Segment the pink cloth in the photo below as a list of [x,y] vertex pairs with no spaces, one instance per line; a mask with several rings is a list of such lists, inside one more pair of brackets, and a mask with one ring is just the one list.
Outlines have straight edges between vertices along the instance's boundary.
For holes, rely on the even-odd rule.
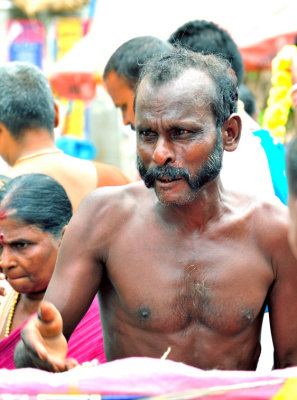
[[[96,358],[101,364],[106,362],[103,345],[103,338],[98,301],[97,297],[95,297],[89,309],[84,317],[74,331],[68,343],[68,350],[67,357],[75,358],[80,364],[87,361],[91,361]],[[14,349],[17,343],[20,339],[20,333],[23,326],[26,322],[15,330],[6,338],[0,341],[0,368],[15,369],[13,358]]]
[[[24,394],[30,395],[30,400],[38,400],[38,394],[48,394],[43,398],[49,398],[49,394],[57,394],[61,400],[63,394],[86,394],[85,399],[91,399],[90,394],[101,394],[103,400],[106,394],[105,400],[112,395],[113,400],[136,396],[143,398],[147,396],[159,396],[173,393],[175,399],[184,399],[231,400],[270,400],[278,393],[288,379],[293,378],[297,381],[297,367],[290,368],[263,373],[256,371],[226,371],[212,370],[206,371],[173,361],[160,359],[134,357],[108,362],[99,366],[85,367],[78,367],[66,372],[54,373],[26,368],[12,370],[0,370],[0,400],[7,400],[9,397],[1,397],[1,393]],[[290,395],[278,397],[284,399],[296,399],[296,385]],[[16,396],[12,399],[24,399]],[[192,394],[196,391],[196,396]]]

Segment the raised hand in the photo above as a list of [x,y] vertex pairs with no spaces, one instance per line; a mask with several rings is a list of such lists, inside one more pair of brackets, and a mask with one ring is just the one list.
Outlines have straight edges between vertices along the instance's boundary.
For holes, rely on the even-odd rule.
[[17,346],[15,352],[15,363],[16,367],[25,367],[29,366],[55,372],[60,372],[68,370],[78,365],[75,359],[66,359],[67,349],[67,342],[62,332],[62,319],[60,313],[51,303],[43,301],[40,305],[38,314],[33,316],[22,330],[22,340]]

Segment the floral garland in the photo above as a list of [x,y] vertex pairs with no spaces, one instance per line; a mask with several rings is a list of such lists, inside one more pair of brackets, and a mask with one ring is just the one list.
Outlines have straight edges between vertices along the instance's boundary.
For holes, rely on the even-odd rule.
[[272,136],[284,144],[285,139],[286,125],[290,109],[292,105],[292,95],[297,89],[294,84],[292,88],[292,77],[290,68],[291,66],[291,59],[293,52],[297,53],[297,47],[294,45],[285,45],[272,61],[271,68],[271,74],[272,72],[271,81],[272,85],[267,102],[267,107],[264,112],[263,117],[262,127],[270,131]]

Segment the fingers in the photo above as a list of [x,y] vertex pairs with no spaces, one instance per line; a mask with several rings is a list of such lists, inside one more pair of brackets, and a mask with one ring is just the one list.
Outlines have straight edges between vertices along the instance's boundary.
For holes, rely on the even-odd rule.
[[33,316],[24,327],[21,332],[21,337],[27,352],[29,353],[30,357],[36,361],[39,359],[42,360],[47,360],[47,352],[44,346],[42,336],[39,330],[39,324],[37,316]]
[[39,330],[41,335],[48,338],[56,336],[62,333],[63,324],[61,315],[54,305],[46,301],[42,301],[39,308],[37,326]]
[[79,364],[76,360],[72,358],[69,358],[65,360],[65,367],[66,369],[64,370],[69,370],[74,368],[78,366],[79,366]]
[[59,313],[55,306],[51,303],[46,301],[42,301],[40,304],[38,315],[39,319],[43,321],[44,322],[51,322]]
[[35,315],[31,318],[27,324],[22,330],[21,335],[23,343],[27,356],[35,367],[54,372],[62,372],[72,368],[78,364],[75,360],[65,360],[67,352],[67,342],[62,332],[62,320],[60,315],[56,308],[51,303],[43,303],[40,308],[39,318]]

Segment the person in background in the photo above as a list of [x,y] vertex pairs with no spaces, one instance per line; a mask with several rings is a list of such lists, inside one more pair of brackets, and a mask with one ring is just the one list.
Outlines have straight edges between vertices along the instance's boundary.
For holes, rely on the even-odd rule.
[[[252,133],[261,139],[261,143],[266,152],[270,170],[272,176],[274,181],[274,191],[278,198],[286,205],[288,200],[288,191],[286,174],[285,155],[285,148],[282,143],[274,141],[268,130],[264,129],[258,129]],[[251,90],[246,85],[242,84],[239,87],[239,99],[244,103],[244,109],[253,119],[257,120],[257,113],[256,100]]]
[[287,144],[286,155],[286,165],[288,181],[289,195],[288,199],[289,217],[289,242],[292,250],[297,260],[297,137],[295,137]]
[[[63,233],[72,215],[72,207],[69,199],[63,187],[55,179],[43,174],[26,174],[6,181],[0,190],[0,206],[1,210],[0,223],[0,264],[1,280],[5,277],[6,281],[0,280],[0,285],[6,285],[6,296],[0,298],[0,368],[14,369],[13,356],[15,345],[20,339],[21,328],[37,310],[50,280],[54,269],[59,247]],[[75,358],[77,362],[81,363],[97,359],[101,362],[105,361],[103,345],[103,340],[98,301],[95,297],[85,315],[75,330],[68,343],[68,352],[69,362],[76,364],[71,358]]]
[[251,117],[257,121],[257,110],[256,101],[255,97],[253,93],[245,84],[241,83],[239,87],[239,100],[241,100],[242,101],[244,105],[244,109]]
[[[275,145],[271,136],[267,130],[263,130],[259,125],[246,111],[242,110],[241,115],[243,126],[242,137],[236,154],[226,154],[224,161],[224,167],[222,171],[222,178],[225,185],[231,189],[239,190],[269,197],[276,195],[285,205],[287,201],[287,182],[285,170],[285,163],[284,148],[282,144]],[[238,47],[233,39],[226,30],[211,21],[199,20],[194,20],[186,23],[179,27],[170,36],[168,40],[173,46],[182,46],[198,53],[219,55],[225,58],[230,62],[237,77],[239,87],[243,83],[244,71],[244,67],[242,57]],[[238,176],[234,175],[234,170],[238,171]]]
[[[165,353],[169,359],[203,369],[255,370],[261,351],[261,331],[265,307],[269,304],[274,350],[274,369],[297,365],[297,321],[296,317],[297,297],[297,262],[290,249],[288,241],[288,208],[275,198],[275,202],[226,189],[219,178],[225,150],[234,152],[240,139],[241,119],[237,112],[238,90],[236,78],[228,62],[214,55],[203,55],[179,48],[163,56],[150,60],[142,70],[135,96],[135,105],[138,169],[143,181],[119,187],[97,189],[85,198],[71,220],[63,238],[54,273],[40,308],[39,317],[34,316],[22,330],[22,339],[16,347],[15,362],[17,367],[32,366],[60,371],[67,370],[65,343],[98,291],[104,338],[105,355],[108,361],[128,357],[162,357]],[[53,338],[56,342],[55,352],[49,347]],[[62,317],[63,333],[61,324],[52,329]]]
[[65,189],[71,201],[74,212],[84,196],[97,187],[111,185],[121,185],[129,183],[129,179],[115,166],[80,159],[66,155],[55,145],[54,129],[59,123],[59,112],[57,102],[55,102],[49,82],[40,69],[29,63],[23,62],[10,62],[0,66],[0,154],[11,167],[5,174],[11,177],[18,176],[27,173],[43,173],[56,179]]
[[123,123],[134,129],[135,123],[135,116],[133,106],[136,86],[142,68],[148,60],[155,56],[169,51],[172,47],[169,43],[152,36],[140,36],[129,40],[121,45],[112,55],[105,66],[103,76],[105,87],[113,101],[114,105],[120,109],[122,114]]

